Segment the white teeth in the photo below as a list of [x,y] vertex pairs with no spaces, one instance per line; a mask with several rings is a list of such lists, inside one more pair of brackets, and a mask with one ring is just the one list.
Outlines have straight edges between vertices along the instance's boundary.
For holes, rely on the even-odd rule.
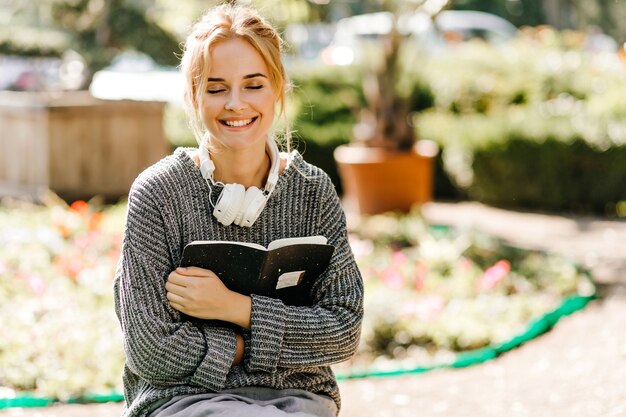
[[229,121],[224,121],[225,124],[232,127],[239,127],[247,125],[251,123],[252,121],[252,119],[245,119],[247,120]]

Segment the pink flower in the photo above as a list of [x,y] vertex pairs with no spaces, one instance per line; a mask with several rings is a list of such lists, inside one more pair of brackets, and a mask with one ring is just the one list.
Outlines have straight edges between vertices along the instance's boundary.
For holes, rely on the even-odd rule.
[[374,250],[374,246],[372,241],[368,240],[362,240],[353,235],[349,235],[349,241],[353,254],[358,258],[364,257],[370,255]]
[[401,272],[403,264],[408,261],[408,257],[403,253],[399,251],[395,251],[392,255],[392,261],[390,266],[385,269],[382,273],[381,278],[383,282],[388,288],[396,290],[402,289],[405,285],[405,280]]
[[480,291],[492,289],[496,287],[509,273],[511,269],[510,263],[505,260],[501,260],[486,270],[481,278],[478,283],[478,288]]
[[394,265],[398,266],[404,263],[408,260],[407,256],[403,253],[399,251],[395,251],[392,256],[392,260]]
[[42,277],[38,275],[28,275],[26,278],[27,283],[36,295],[40,296],[45,292],[46,286],[44,281]]
[[55,266],[59,269],[61,273],[66,275],[73,280],[77,280],[79,274],[81,270],[85,268],[85,260],[81,256],[80,252],[68,252],[58,255],[53,261]]
[[424,281],[425,281],[428,270],[427,266],[423,264],[419,263],[421,264],[417,264],[415,272],[415,279],[414,284],[415,290],[419,291],[420,290],[424,287]]
[[396,290],[402,289],[404,286],[404,278],[397,269],[393,267],[389,267],[382,272],[381,278],[383,282],[388,288]]

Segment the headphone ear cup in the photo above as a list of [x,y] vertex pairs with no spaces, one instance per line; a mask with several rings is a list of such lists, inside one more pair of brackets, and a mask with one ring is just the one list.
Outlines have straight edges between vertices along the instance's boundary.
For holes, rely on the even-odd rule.
[[236,217],[233,222],[235,224],[241,226],[245,216],[247,209],[254,201],[258,194],[262,194],[259,188],[255,187],[256,186],[251,186],[245,191],[245,195],[244,200],[240,209]]
[[258,191],[251,200],[249,204],[243,206],[242,209],[243,214],[240,226],[251,227],[265,207],[267,201],[267,197],[263,193],[263,192],[257,189]]
[[227,184],[222,191],[214,208],[213,214],[222,225],[227,226],[233,222],[242,208],[245,197],[245,187],[240,184]]

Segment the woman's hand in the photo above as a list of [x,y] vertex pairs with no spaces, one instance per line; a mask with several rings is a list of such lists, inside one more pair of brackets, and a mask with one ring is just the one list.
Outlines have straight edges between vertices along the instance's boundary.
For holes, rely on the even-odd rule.
[[246,329],[250,329],[251,298],[228,289],[212,271],[196,267],[189,267],[185,268],[178,268],[169,275],[165,288],[167,292],[167,298],[172,308],[191,316],[202,319],[210,319],[226,321],[236,324]]

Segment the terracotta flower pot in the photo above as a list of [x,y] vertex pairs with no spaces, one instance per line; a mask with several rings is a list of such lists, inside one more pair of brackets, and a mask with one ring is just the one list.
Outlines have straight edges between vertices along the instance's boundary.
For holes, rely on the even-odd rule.
[[379,148],[374,148],[351,146],[340,146],[333,153],[338,166],[344,193],[344,204],[346,211],[362,214],[376,214],[388,211],[399,211],[408,212],[414,205],[423,203],[432,200],[434,158],[437,153],[437,145],[429,141],[422,141],[410,152],[392,152]]

